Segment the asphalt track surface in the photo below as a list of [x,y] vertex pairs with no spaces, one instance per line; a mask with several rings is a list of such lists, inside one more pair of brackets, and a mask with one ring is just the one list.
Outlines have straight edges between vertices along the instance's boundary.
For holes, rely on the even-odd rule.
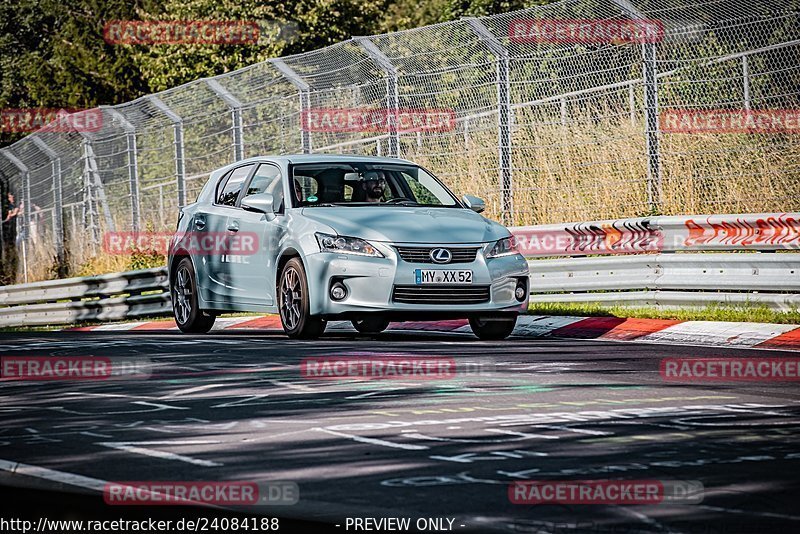
[[[464,333],[388,332],[374,337],[335,331],[316,341],[292,341],[277,332],[223,331],[204,336],[147,332],[47,332],[0,334],[0,356],[106,356],[147,362],[150,376],[107,381],[0,382],[0,460],[106,481],[292,481],[299,485],[299,501],[293,505],[252,508],[235,512],[282,518],[281,532],[353,532],[346,518],[410,517],[412,532],[418,518],[452,518],[455,532],[800,532],[800,387],[796,383],[668,383],[658,373],[662,357],[788,357],[797,353],[547,338],[484,342]],[[700,481],[705,488],[701,504],[614,505],[512,504],[507,491],[511,482],[536,479]],[[114,517],[229,514],[226,510],[106,506],[98,492],[36,476],[10,474],[8,467],[0,472],[3,496],[0,517]],[[301,376],[303,358],[356,354],[455,358],[459,372],[446,379],[320,380]]]

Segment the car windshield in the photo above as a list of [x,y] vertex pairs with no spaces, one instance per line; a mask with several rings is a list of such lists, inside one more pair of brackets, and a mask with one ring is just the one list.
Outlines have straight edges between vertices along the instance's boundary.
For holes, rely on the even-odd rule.
[[417,206],[460,207],[459,203],[450,191],[432,175],[420,167],[412,165],[357,163],[320,163],[295,165],[292,170],[293,194],[293,206],[307,207],[314,206],[344,205],[353,206]]

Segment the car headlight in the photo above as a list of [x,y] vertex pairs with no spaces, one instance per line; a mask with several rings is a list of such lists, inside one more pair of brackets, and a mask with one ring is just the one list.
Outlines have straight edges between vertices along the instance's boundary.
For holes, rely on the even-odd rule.
[[333,252],[367,256],[372,257],[384,257],[384,255],[368,242],[358,238],[333,235],[321,233],[316,233],[315,235],[322,252]]
[[501,239],[494,243],[486,255],[486,258],[493,258],[512,255],[519,254],[517,247],[516,240],[513,236]]

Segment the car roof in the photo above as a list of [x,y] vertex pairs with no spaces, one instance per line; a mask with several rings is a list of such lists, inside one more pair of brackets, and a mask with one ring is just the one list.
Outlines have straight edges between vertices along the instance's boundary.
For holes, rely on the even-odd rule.
[[403,159],[375,156],[368,156],[353,154],[289,154],[287,155],[268,155],[256,156],[237,162],[239,164],[256,161],[270,160],[276,162],[282,161],[293,164],[308,163],[341,162],[385,163],[383,164],[400,163],[416,164],[408,160]]

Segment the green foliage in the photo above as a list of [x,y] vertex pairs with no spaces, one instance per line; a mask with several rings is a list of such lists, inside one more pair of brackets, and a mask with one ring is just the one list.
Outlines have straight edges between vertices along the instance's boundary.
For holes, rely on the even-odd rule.
[[293,5],[275,1],[243,0],[239,1],[223,0],[165,0],[161,11],[148,13],[143,19],[156,20],[241,20],[257,22],[262,30],[257,44],[235,45],[182,44],[153,46],[125,45],[122,48],[129,48],[137,66],[152,91],[158,91],[197,79],[235,70],[274,57],[320,48],[346,39],[353,35],[369,34],[378,30],[378,22],[386,4],[385,0],[301,0]]
[[[63,2],[52,0],[0,0],[0,108],[55,107],[83,108],[103,104],[114,104],[130,100],[144,93],[149,87],[135,66],[130,50],[107,44],[102,37],[103,24],[108,20],[136,18],[137,13],[153,2],[146,0],[78,0]],[[0,133],[0,144],[5,144],[22,136],[18,134]]]

